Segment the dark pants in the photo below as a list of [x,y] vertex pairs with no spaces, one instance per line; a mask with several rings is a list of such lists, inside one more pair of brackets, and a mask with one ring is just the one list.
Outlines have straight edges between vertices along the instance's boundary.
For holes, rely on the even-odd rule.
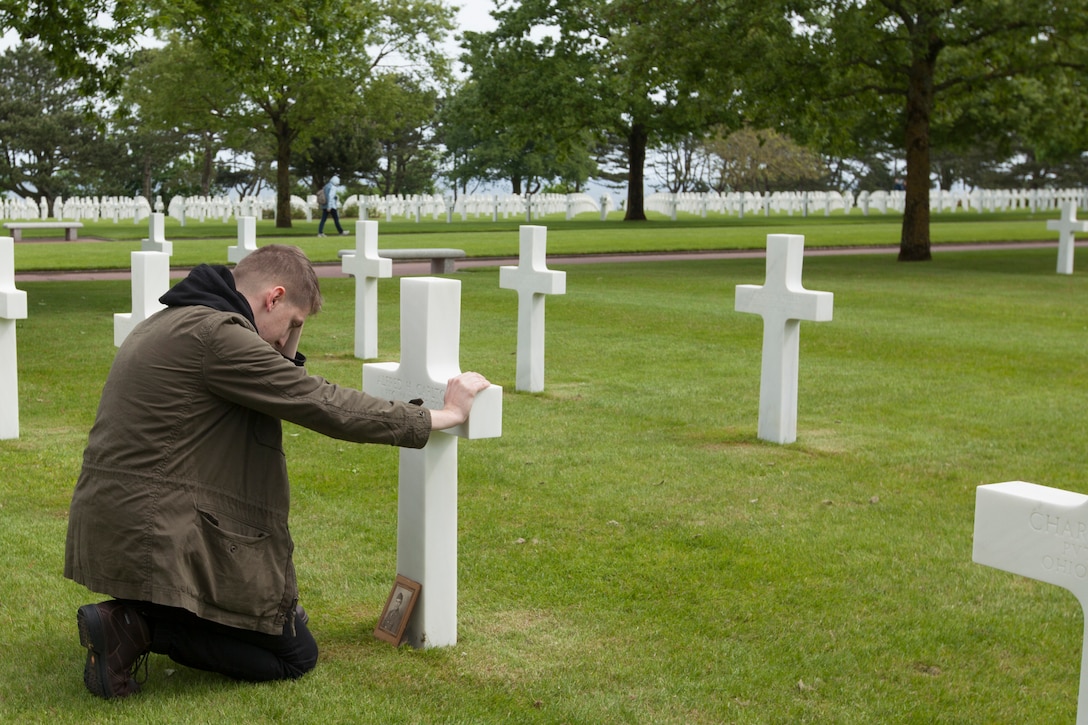
[[254,682],[298,678],[315,667],[318,659],[318,648],[302,617],[296,616],[293,627],[288,625],[280,636],[230,627],[200,618],[186,610],[142,602],[130,602],[145,617],[151,632],[151,652],[168,655],[176,663],[197,669],[216,672],[238,680]]
[[335,207],[331,209],[322,209],[322,215],[320,220],[318,233],[322,235],[327,218],[331,216],[339,233],[343,234],[344,231],[339,220],[338,211]]

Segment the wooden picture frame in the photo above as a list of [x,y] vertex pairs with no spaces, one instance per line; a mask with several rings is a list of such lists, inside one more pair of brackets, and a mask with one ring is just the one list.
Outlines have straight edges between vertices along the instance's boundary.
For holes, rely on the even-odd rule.
[[421,584],[398,574],[381,613],[374,631],[374,636],[381,640],[389,642],[396,646],[400,644],[421,590]]

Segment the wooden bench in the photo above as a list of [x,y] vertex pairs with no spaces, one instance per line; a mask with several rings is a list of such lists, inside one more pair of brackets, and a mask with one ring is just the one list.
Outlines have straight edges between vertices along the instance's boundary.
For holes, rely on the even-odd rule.
[[50,221],[38,222],[23,222],[7,222],[3,224],[4,228],[10,230],[15,243],[21,241],[22,237],[22,231],[25,229],[63,229],[65,233],[65,241],[76,241],[78,237],[78,230],[83,227],[83,223],[79,222]]
[[[378,256],[396,261],[430,261],[430,273],[453,273],[455,269],[455,260],[464,259],[467,255],[463,250],[448,248],[429,248],[427,249],[394,249],[378,250]],[[338,256],[342,258],[347,255],[356,255],[356,249],[344,249],[338,251]]]

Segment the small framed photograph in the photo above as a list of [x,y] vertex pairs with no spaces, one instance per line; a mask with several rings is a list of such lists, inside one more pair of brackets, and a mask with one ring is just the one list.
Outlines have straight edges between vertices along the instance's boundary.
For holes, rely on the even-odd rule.
[[412,612],[421,592],[421,584],[398,574],[374,631],[374,636],[381,640],[389,642],[396,646],[400,644]]

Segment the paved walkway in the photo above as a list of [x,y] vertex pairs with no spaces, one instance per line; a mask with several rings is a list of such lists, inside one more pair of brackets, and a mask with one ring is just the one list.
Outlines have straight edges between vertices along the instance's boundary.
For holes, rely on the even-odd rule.
[[[748,250],[725,250],[678,252],[657,252],[620,254],[547,255],[547,265],[552,268],[583,264],[630,262],[710,260],[734,258],[765,258],[765,249]],[[82,271],[23,272],[15,275],[15,282],[50,281],[85,281],[127,279],[130,275],[129,270]],[[1057,240],[1050,241],[933,245],[934,253],[949,251],[969,251],[987,249],[1021,249],[1053,247],[1057,252]],[[883,245],[859,247],[805,248],[805,256],[876,254],[898,254],[899,245]],[[456,261],[457,269],[489,267],[518,264],[517,257],[476,257]],[[393,262],[393,276],[417,276],[430,274],[430,262]],[[348,277],[342,272],[340,262],[314,264],[319,277]],[[172,267],[171,277],[184,276],[189,271],[188,267]],[[1088,241],[1074,243],[1076,247],[1088,246]]]

